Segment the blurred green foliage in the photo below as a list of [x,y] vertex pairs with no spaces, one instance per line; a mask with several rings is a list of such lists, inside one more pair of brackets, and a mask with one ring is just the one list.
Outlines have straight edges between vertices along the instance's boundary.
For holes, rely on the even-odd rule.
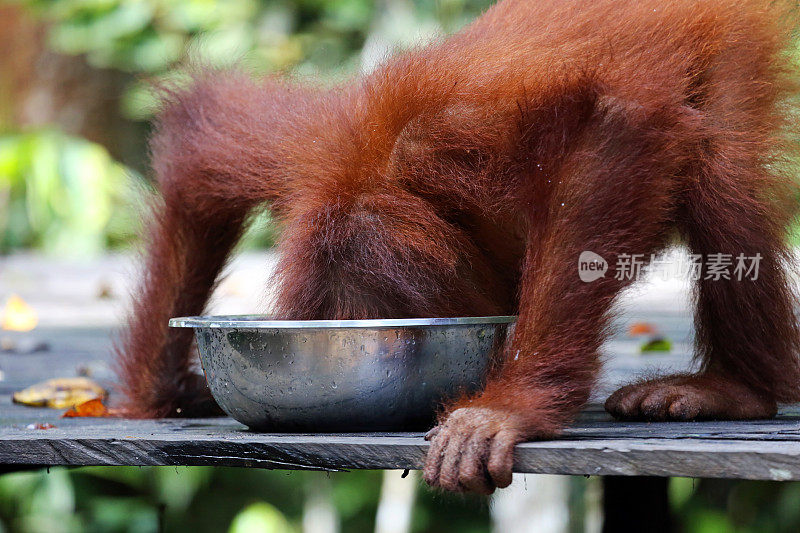
[[673,478],[670,483],[670,496],[673,512],[679,525],[679,530],[688,533],[722,533],[734,531],[742,533],[791,533],[800,531],[800,482],[777,482],[707,479],[700,480],[685,478]]
[[[276,71],[329,84],[374,65],[393,50],[411,46],[460,27],[492,3],[488,0],[239,0],[14,0],[47,24],[47,44],[58,53],[83,56],[91,66],[129,72],[130,80],[119,95],[101,95],[121,99],[120,115],[140,122],[150,119],[158,107],[153,83],[175,79],[180,66],[188,62],[217,66],[240,63],[257,75]],[[49,130],[20,133],[18,128],[0,124],[0,131],[11,131],[0,139],[0,253],[19,248],[35,247],[58,253],[86,254],[129,242],[134,230],[125,206],[139,203],[120,201],[132,197],[136,188],[128,185],[132,172],[111,161],[102,147]],[[274,228],[261,218],[256,226],[262,230],[249,233],[245,245],[268,246],[275,242]]]
[[[461,27],[491,4],[490,0],[10,0],[23,6],[47,24],[47,43],[58,53],[83,56],[90,65],[127,72],[130,76],[119,97],[121,116],[142,122],[151,118],[158,105],[152,82],[175,79],[179,67],[188,61],[220,67],[239,62],[255,73],[283,72],[293,76],[313,79],[319,83],[331,83],[373,66],[392,51],[412,46]],[[89,207],[82,220],[75,209],[55,209],[40,195],[24,196],[42,182],[56,183],[52,178],[42,178],[35,164],[11,177],[0,175],[0,202],[13,181],[14,198],[7,215],[0,214],[0,253],[19,247],[39,246],[49,250],[98,250],[103,242],[114,245],[130,240],[120,232],[122,216],[107,217],[104,212],[118,200],[109,194],[120,181],[117,166],[105,164],[108,174],[93,172],[82,186],[104,183],[91,192],[77,193],[98,200],[97,209]],[[52,144],[52,132],[47,132],[39,142],[34,139],[37,133],[28,133],[24,143],[15,136],[0,139],[5,152],[12,143],[16,159],[25,159],[26,145]],[[60,140],[65,157],[73,163],[76,152],[87,154],[86,166],[94,165],[89,148],[78,139]],[[272,227],[261,225],[266,229],[247,242],[269,245],[275,241]],[[69,185],[73,200],[80,180],[63,176],[59,181]],[[21,182],[34,184],[23,187]]]
[[102,146],[51,130],[12,135],[0,136],[0,252],[22,247],[40,247],[53,252],[69,255],[91,254],[128,242],[134,228],[130,194],[133,190],[131,171],[114,161]]
[[[321,80],[337,80],[358,70],[361,51],[368,40],[383,41],[390,47],[405,47],[460,27],[492,2],[485,0],[391,0],[380,2],[363,0],[21,0],[50,22],[49,41],[54,50],[67,54],[85,54],[89,63],[97,67],[118,69],[155,79],[172,77],[172,69],[189,58],[206,65],[223,66],[239,61],[255,72],[284,71]],[[149,118],[156,105],[147,80],[131,83],[125,95],[123,109],[127,116],[138,119]]]
[[230,533],[247,533],[263,531],[278,533],[293,533],[296,531],[280,511],[270,504],[263,502],[259,502],[251,504],[239,513],[234,519],[229,530]]
[[[202,467],[88,467],[70,470],[63,468],[12,473],[0,476],[0,532],[40,533],[189,531],[243,533],[267,531],[278,533],[302,531],[303,512],[310,487],[326,486],[342,531],[373,531],[381,486],[381,473],[376,471],[333,473]],[[731,531],[743,533],[788,533],[800,531],[800,483],[673,478],[670,483],[670,498],[677,529],[686,533],[725,533]],[[419,481],[411,526],[413,533],[436,532],[482,533],[490,531],[489,502],[481,497],[432,492]],[[586,489],[587,480],[574,476],[570,481],[579,492]],[[582,521],[571,525],[570,531],[583,531],[585,526]]]
[[[144,533],[158,531],[230,532],[235,533],[301,531],[306,492],[312,484],[329,486],[331,500],[343,531],[373,531],[381,484],[381,472],[367,471],[347,473],[289,472],[248,469],[197,467],[89,467],[71,470],[60,468],[0,475],[0,530],[24,533],[67,533],[88,531]],[[489,510],[486,500],[476,497],[434,493],[420,484],[412,521],[412,531],[480,533],[489,531]]]

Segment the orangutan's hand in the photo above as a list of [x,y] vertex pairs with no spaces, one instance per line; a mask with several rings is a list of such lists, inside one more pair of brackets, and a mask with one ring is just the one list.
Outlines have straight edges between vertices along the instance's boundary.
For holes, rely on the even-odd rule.
[[512,481],[513,453],[516,444],[525,440],[524,425],[518,417],[505,411],[483,408],[468,407],[454,410],[445,421],[432,429],[424,438],[431,442],[424,469],[424,479],[431,486],[458,492],[474,492],[487,495],[493,493],[495,489],[507,487]]

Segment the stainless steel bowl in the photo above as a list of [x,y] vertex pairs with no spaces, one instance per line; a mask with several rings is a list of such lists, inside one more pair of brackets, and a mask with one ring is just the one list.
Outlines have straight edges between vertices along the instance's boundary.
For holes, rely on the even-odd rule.
[[492,355],[500,352],[515,318],[510,316],[451,318],[329,321],[279,321],[257,316],[207,316],[170,319],[170,327],[194,327],[201,361],[211,392],[224,411],[252,429],[275,431],[367,431],[417,429],[431,423],[437,408],[447,398],[478,389],[483,383]]

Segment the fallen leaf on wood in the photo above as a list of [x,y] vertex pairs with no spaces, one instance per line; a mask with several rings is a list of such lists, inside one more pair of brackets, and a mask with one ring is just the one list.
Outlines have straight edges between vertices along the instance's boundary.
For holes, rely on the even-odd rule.
[[628,335],[632,337],[636,336],[645,335],[651,335],[657,333],[657,328],[651,324],[644,322],[638,322],[630,325],[628,331]]
[[103,417],[110,416],[109,410],[107,408],[100,399],[93,399],[77,405],[73,407],[62,415],[63,418],[76,417]]
[[72,378],[57,378],[38,383],[13,394],[12,398],[15,403],[31,406],[44,406],[57,409],[69,408],[93,399],[101,399],[106,397],[107,392],[95,382],[85,377],[76,377]]
[[35,338],[27,337],[16,339],[9,337],[2,337],[0,340],[0,352],[18,354],[22,355],[35,353],[49,350],[49,344],[46,342]]
[[99,283],[97,293],[97,299],[111,299],[114,297],[114,293],[113,289],[111,285],[108,281],[104,280]]
[[37,423],[35,424],[30,424],[25,428],[30,429],[45,430],[54,428],[57,427],[52,424],[48,423]]
[[6,302],[2,317],[2,329],[14,331],[29,331],[35,328],[38,322],[38,318],[36,313],[23,299],[16,295],[11,295]]

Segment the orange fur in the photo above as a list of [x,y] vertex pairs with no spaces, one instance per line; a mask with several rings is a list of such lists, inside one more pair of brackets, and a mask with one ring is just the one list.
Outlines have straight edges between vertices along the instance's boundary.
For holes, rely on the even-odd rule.
[[[556,435],[586,401],[599,367],[597,351],[607,332],[610,305],[627,282],[608,277],[585,284],[576,275],[579,252],[591,249],[614,264],[621,253],[658,253],[678,231],[694,253],[762,254],[759,281],[703,281],[697,285],[698,351],[704,367],[691,389],[714,392],[665,397],[663,387],[645,407],[629,399],[608,405],[616,416],[664,418],[732,416],[718,400],[725,390],[754,400],[751,416],[766,413],[775,402],[800,400],[797,327],[784,265],[788,258],[782,236],[793,212],[785,171],[792,127],[788,99],[795,91],[784,50],[795,16],[793,8],[764,0],[597,0],[577,2],[504,0],[459,34],[392,59],[372,74],[329,91],[314,91],[275,81],[257,84],[234,72],[202,73],[192,87],[169,96],[153,141],[153,162],[165,203],[153,226],[147,273],[120,356],[122,381],[133,416],[168,416],[191,408],[202,391],[189,373],[189,334],[165,329],[169,316],[201,313],[216,276],[250,212],[268,202],[283,224],[277,315],[294,319],[457,316],[519,313],[519,323],[503,364],[481,394],[459,400],[445,411],[433,444],[444,459],[430,459],[425,479],[447,488],[489,491],[510,479],[510,442]],[[488,461],[491,480],[479,478],[475,462]]]

